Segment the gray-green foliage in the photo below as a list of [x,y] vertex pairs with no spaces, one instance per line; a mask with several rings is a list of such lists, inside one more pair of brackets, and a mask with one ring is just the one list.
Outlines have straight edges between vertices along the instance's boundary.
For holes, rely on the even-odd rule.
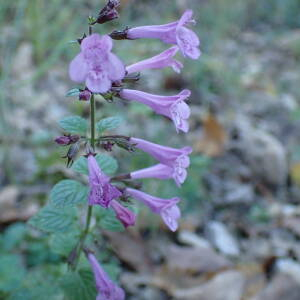
[[81,117],[77,116],[69,116],[59,121],[59,123],[60,127],[66,131],[66,132],[76,134],[80,134],[85,135],[87,131],[88,127],[88,124],[86,120]]
[[109,117],[104,119],[103,119],[96,123],[96,130],[100,133],[102,133],[107,130],[111,130],[116,128],[119,127],[123,120],[122,118],[118,117]]
[[106,209],[101,207],[97,207],[97,210],[95,210],[95,213],[97,217],[100,227],[106,230],[117,232],[119,231],[123,231],[124,229],[124,227],[122,223],[117,219],[116,218],[114,211],[110,209]]
[[34,216],[30,219],[29,224],[36,228],[46,232],[52,233],[61,232],[65,232],[71,229],[74,224],[76,217],[76,208],[58,208],[49,204],[44,207]]
[[0,256],[0,291],[8,292],[14,290],[16,286],[18,286],[25,275],[25,270],[21,257],[15,254],[6,254]]
[[90,300],[96,298],[96,294],[95,281],[92,272],[89,270],[80,270],[77,272],[71,272],[67,274],[61,278],[61,286],[68,300]]
[[50,194],[50,198],[51,202],[55,207],[62,208],[68,206],[73,206],[81,203],[85,203],[87,202],[87,198],[88,188],[79,182],[78,181],[66,179],[59,182],[53,187]]
[[69,255],[76,245],[78,241],[80,236],[80,232],[78,228],[68,232],[60,233],[56,233],[51,236],[50,243],[51,250],[55,253],[56,253],[65,257]]

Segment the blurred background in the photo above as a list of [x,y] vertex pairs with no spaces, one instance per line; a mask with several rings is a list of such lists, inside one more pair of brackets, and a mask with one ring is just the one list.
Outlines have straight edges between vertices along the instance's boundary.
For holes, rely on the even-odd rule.
[[[245,0],[121,0],[120,20],[96,27],[96,31],[102,34],[129,26],[166,23],[177,19],[185,9],[192,7],[197,24],[193,29],[200,36],[202,55],[199,61],[183,60],[185,68],[179,76],[170,70],[144,72],[135,88],[155,94],[175,94],[186,87],[193,91],[189,103],[192,110],[189,135],[176,134],[173,124],[140,104],[124,105],[117,99],[111,104],[101,102],[97,103],[97,118],[119,115],[126,119],[117,133],[139,137],[173,147],[193,145],[188,179],[180,190],[170,181],[144,180],[143,189],[157,196],[166,197],[181,196],[183,215],[179,230],[174,234],[169,232],[158,218],[140,206],[138,225],[125,233],[103,233],[109,247],[103,251],[102,260],[106,262],[111,276],[118,278],[128,294],[127,299],[148,300],[178,299],[197,300],[300,300],[300,88],[300,0],[271,0],[267,1]],[[65,97],[66,91],[77,86],[68,79],[68,65],[79,49],[78,45],[69,43],[87,32],[87,15],[95,15],[105,5],[105,0],[51,0],[1,0],[0,9],[0,299],[23,300],[63,299],[59,293],[57,279],[65,267],[66,252],[45,234],[34,230],[25,224],[47,201],[47,196],[52,186],[61,179],[74,176],[74,172],[66,167],[62,157],[67,150],[56,146],[52,140],[61,133],[57,122],[65,116],[77,114],[88,118],[89,104]],[[114,41],[114,51],[128,64],[152,56],[166,49],[169,45],[153,40]],[[119,172],[123,173],[151,165],[154,161],[144,153],[113,152],[119,161]]]

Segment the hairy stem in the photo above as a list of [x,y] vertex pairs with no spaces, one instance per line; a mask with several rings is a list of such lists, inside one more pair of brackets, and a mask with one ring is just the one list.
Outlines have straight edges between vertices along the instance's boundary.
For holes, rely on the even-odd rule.
[[[89,232],[89,229],[91,221],[93,206],[88,206],[88,210],[87,212],[85,228],[81,235],[77,248],[77,254],[73,266],[74,271],[76,268],[82,252],[86,238]],[[91,120],[90,127],[90,137],[91,135],[90,143],[93,150],[94,152],[95,142],[95,102],[94,95],[92,95],[90,101],[90,122]]]
[[95,102],[94,95],[92,95],[90,101],[90,118],[91,122],[90,126],[91,134],[91,146],[93,149],[94,151],[95,145]]

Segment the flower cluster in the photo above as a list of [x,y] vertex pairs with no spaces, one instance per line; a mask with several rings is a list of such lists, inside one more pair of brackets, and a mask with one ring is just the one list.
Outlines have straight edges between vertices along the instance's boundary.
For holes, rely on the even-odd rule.
[[[177,132],[181,131],[185,133],[189,131],[188,119],[190,115],[190,108],[186,102],[191,94],[190,90],[184,89],[176,95],[158,95],[125,88],[124,84],[129,81],[136,81],[140,77],[133,74],[149,69],[160,69],[168,67],[172,67],[175,72],[179,73],[183,67],[182,63],[174,58],[179,50],[185,58],[197,59],[200,55],[199,40],[196,34],[185,25],[196,22],[192,19],[192,10],[187,10],[178,21],[162,25],[156,25],[127,28],[123,31],[115,31],[109,35],[100,35],[91,31],[92,25],[99,24],[112,20],[118,17],[116,9],[119,5],[119,0],[109,0],[107,4],[90,24],[90,34],[78,40],[80,44],[80,52],[70,63],[69,72],[70,78],[77,83],[84,83],[84,87],[80,89],[79,100],[94,101],[94,94],[101,94],[104,99],[110,100],[115,97],[128,102],[134,101],[139,102],[151,108],[155,113],[169,118],[174,124]],[[178,187],[183,184],[187,176],[187,169],[190,164],[189,154],[192,152],[192,148],[187,146],[179,149],[156,144],[140,138],[119,136],[101,136],[97,137],[98,145],[102,142],[104,150],[111,151],[115,144],[127,150],[138,149],[150,155],[157,161],[155,165],[111,178],[103,172],[95,157],[95,140],[94,123],[91,127],[91,138],[67,135],[57,138],[56,142],[61,145],[80,144],[81,138],[85,138],[85,143],[91,142],[86,154],[89,179],[89,186],[88,203],[90,208],[96,205],[113,210],[117,219],[126,227],[135,225],[136,214],[126,206],[125,201],[132,198],[148,207],[154,213],[159,215],[171,231],[176,231],[181,213],[178,204],[181,200],[177,197],[166,199],[157,197],[133,188],[129,181],[148,178],[154,178],[163,180],[173,179]],[[153,57],[126,66],[112,51],[113,45],[113,39],[125,39],[134,40],[143,38],[155,38],[174,46]],[[98,292],[97,300],[103,299],[120,300],[124,299],[124,291],[111,281],[91,252],[86,251],[87,257],[92,267]]]

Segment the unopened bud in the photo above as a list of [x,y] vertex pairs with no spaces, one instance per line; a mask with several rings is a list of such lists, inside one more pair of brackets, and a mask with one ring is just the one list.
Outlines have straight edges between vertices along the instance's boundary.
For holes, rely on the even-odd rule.
[[127,26],[125,29],[120,31],[116,30],[109,34],[110,37],[115,40],[121,40],[130,39],[127,37],[129,28]]
[[74,160],[78,153],[80,149],[80,143],[76,143],[72,145],[71,145],[67,153],[63,158],[67,158],[67,167],[71,167],[74,161]]
[[79,95],[79,100],[84,101],[89,101],[91,97],[92,94],[89,90],[85,89],[86,90],[82,90]]
[[101,10],[94,24],[97,23],[102,24],[115,19],[119,17],[119,15],[116,9],[120,4],[120,1],[118,0],[109,0],[105,7]]
[[109,152],[111,152],[113,148],[114,144],[113,142],[108,141],[102,144],[103,149]]
[[76,135],[66,135],[58,137],[55,140],[56,143],[60,145],[69,145],[75,143],[79,140],[80,136]]

